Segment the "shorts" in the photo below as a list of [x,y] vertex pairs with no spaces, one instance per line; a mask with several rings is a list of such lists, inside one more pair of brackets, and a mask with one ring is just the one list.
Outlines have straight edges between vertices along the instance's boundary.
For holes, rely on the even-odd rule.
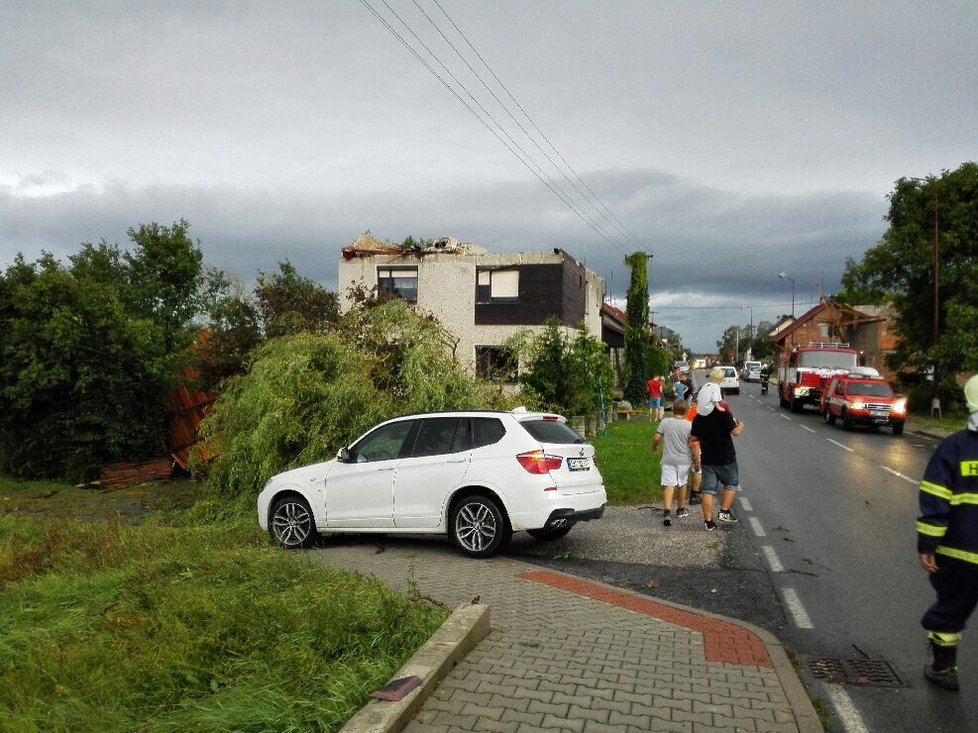
[[650,409],[659,409],[661,406],[661,397],[650,397],[648,403]]
[[716,495],[719,489],[733,489],[739,491],[739,479],[737,462],[721,465],[702,465],[702,480],[701,493]]
[[691,464],[661,464],[661,486],[685,486],[687,483],[687,478]]

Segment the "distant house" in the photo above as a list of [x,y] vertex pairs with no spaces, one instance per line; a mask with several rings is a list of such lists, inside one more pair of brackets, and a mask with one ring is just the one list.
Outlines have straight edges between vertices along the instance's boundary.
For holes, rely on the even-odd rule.
[[886,365],[886,357],[895,347],[897,339],[892,329],[892,311],[886,306],[851,306],[839,303],[823,296],[817,305],[796,319],[782,319],[768,335],[777,349],[790,349],[794,346],[815,342],[844,342],[861,352],[860,360],[863,365],[872,367],[888,378],[892,378],[893,374]]
[[[358,285],[393,294],[417,305],[419,310],[433,314],[457,339],[455,359],[478,375],[499,382],[516,382],[517,370],[515,358],[503,344],[521,329],[542,330],[549,317],[555,316],[571,337],[583,321],[594,338],[602,338],[607,328],[602,306],[605,280],[561,249],[500,254],[446,237],[434,241],[431,246],[408,249],[375,238],[366,233],[342,251],[338,278],[340,306],[345,312],[351,305],[348,288]],[[614,328],[608,318],[607,333]]]

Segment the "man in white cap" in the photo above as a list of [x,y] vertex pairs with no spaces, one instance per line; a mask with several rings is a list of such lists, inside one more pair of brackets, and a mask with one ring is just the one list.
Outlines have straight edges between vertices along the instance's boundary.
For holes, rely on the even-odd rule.
[[937,686],[949,690],[959,690],[956,661],[956,650],[967,621],[978,603],[978,374],[966,381],[964,392],[970,414],[967,429],[955,433],[942,441],[929,461],[920,485],[919,497],[920,515],[916,523],[919,560],[937,594],[937,600],[926,612],[921,622],[927,634],[933,659],[924,669],[925,678]]

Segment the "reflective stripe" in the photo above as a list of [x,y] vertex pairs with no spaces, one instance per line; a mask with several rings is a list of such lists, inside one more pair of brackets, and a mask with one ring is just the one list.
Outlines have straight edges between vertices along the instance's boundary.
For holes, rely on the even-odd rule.
[[935,537],[942,537],[946,534],[947,528],[946,526],[935,526],[918,520],[916,524],[916,529],[918,533],[928,536]]
[[940,546],[936,549],[936,553],[974,564],[978,564],[978,553],[966,551],[960,549]]
[[964,493],[960,494],[957,494],[951,497],[950,502],[952,506],[955,506],[963,504],[978,504],[978,494],[968,493]]
[[952,491],[942,486],[926,481],[921,481],[920,490],[923,492],[931,494],[945,500],[950,500],[952,496]]
[[960,641],[962,637],[962,633],[940,632],[930,631],[927,636],[928,640],[932,641],[935,645],[944,647],[957,645]]

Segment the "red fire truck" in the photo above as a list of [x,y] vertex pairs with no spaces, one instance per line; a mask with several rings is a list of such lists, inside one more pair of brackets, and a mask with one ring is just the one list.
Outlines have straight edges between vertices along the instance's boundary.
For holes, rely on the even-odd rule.
[[823,392],[829,381],[834,375],[847,372],[858,365],[858,352],[847,343],[833,342],[811,342],[781,351],[778,371],[779,385],[779,397],[781,406],[790,408],[792,412],[800,412],[806,404],[818,406]]

